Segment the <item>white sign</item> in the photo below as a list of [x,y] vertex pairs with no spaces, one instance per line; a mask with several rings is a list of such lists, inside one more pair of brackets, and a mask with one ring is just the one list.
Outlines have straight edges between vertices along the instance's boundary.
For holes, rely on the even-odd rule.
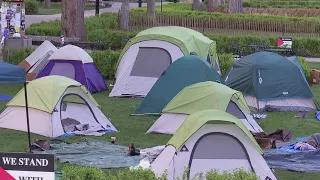
[[42,154],[20,153],[0,153],[0,177],[6,177],[6,180],[55,180],[54,163],[54,156],[49,154]]

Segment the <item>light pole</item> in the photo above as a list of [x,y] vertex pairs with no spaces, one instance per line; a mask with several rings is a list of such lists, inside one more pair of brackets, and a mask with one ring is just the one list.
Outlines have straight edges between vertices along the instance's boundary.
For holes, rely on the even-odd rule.
[[99,0],[96,0],[95,6],[96,4],[95,9],[95,15],[98,16],[99,16]]

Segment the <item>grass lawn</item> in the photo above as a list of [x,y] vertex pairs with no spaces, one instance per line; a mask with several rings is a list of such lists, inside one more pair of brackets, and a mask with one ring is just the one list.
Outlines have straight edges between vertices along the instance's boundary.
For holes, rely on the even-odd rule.
[[[126,145],[127,146],[129,142],[134,142],[139,148],[146,147],[150,147],[164,144],[169,140],[170,136],[167,135],[145,134],[146,130],[151,126],[156,118],[151,116],[130,116],[141,100],[126,98],[121,99],[119,98],[108,98],[108,92],[93,94],[94,97],[101,106],[104,113],[111,118],[112,123],[117,127],[120,132],[116,134],[118,144]],[[271,132],[280,129],[290,129],[293,133],[293,137],[307,136],[320,131],[320,121],[315,120],[312,114],[310,114],[308,119],[294,119],[295,113],[288,113],[282,112],[280,113],[268,113],[268,118],[260,121],[262,127],[267,132]],[[27,133],[4,129],[0,129],[0,151],[5,152],[27,152]],[[319,180],[320,173],[301,173],[276,170],[276,175],[279,180]],[[18,92],[22,85],[18,85],[0,84],[0,94],[13,95]],[[312,89],[317,98],[320,102],[320,85],[313,85]],[[77,142],[81,137],[70,137],[63,139],[69,142]],[[94,138],[110,141],[110,136],[113,134],[108,134],[101,137],[96,137]],[[316,68],[316,66],[320,66],[320,63],[310,63],[310,68]],[[0,109],[3,109],[6,102],[0,102]],[[37,135],[32,135],[32,139],[39,138],[46,139]],[[105,170],[109,172],[113,172],[118,170]],[[60,163],[57,163],[59,167],[64,166]]]
[[[61,14],[61,3],[52,3],[51,5],[51,9],[43,9],[43,5],[42,4],[38,14],[41,15],[48,15],[57,14]],[[87,4],[86,5],[85,10],[94,10],[95,8],[95,4],[91,3]],[[102,8],[106,8],[104,6],[100,6],[100,10]]]

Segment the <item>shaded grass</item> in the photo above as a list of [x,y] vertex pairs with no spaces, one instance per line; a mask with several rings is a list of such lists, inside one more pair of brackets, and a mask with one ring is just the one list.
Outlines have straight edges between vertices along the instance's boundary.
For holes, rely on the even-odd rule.
[[308,65],[310,69],[316,69],[320,70],[320,63],[316,62],[308,62]]
[[[129,116],[135,109],[141,101],[141,100],[129,98],[108,98],[108,92],[103,92],[92,95],[102,107],[102,111],[110,118],[112,122],[120,132],[115,134],[109,134],[99,137],[91,137],[93,138],[108,141],[110,141],[110,136],[115,135],[117,138],[117,144],[119,144],[127,146],[129,142],[133,142],[140,148],[166,144],[165,143],[169,140],[170,135],[145,134],[146,130],[152,125],[156,117],[152,116]],[[281,112],[279,113],[267,113],[268,117],[269,118],[259,121],[263,129],[267,132],[272,132],[278,129],[288,129],[292,131],[294,137],[307,136],[320,131],[320,121],[315,120],[311,113],[307,119],[300,119],[294,118],[295,113],[289,112],[290,113]],[[26,152],[28,147],[27,140],[27,134],[24,132],[4,129],[0,129],[0,152]],[[276,175],[279,180],[294,180],[299,179],[314,180],[319,179],[320,173],[302,173],[276,170]],[[0,94],[13,95],[19,91],[22,85],[2,84],[0,87]],[[319,101],[320,99],[319,95],[320,91],[320,85],[313,85],[312,89]],[[78,142],[82,137],[69,137],[61,139],[71,142]],[[114,173],[122,169],[106,169],[103,171],[110,173]],[[46,138],[32,134],[32,139],[48,139]],[[68,166],[68,164],[57,163],[59,169],[64,166]],[[0,109],[3,108],[6,102],[0,102]]]

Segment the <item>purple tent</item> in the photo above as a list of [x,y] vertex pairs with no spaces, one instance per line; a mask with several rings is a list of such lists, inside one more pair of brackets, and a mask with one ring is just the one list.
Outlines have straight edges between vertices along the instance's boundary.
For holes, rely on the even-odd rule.
[[37,76],[38,79],[45,76],[56,75],[64,76],[75,80],[79,82],[85,86],[91,92],[89,93],[100,92],[108,89],[106,84],[101,74],[95,65],[93,60],[87,52],[80,48],[72,45],[68,45],[61,48],[56,51],[50,56],[48,64],[43,68]]

